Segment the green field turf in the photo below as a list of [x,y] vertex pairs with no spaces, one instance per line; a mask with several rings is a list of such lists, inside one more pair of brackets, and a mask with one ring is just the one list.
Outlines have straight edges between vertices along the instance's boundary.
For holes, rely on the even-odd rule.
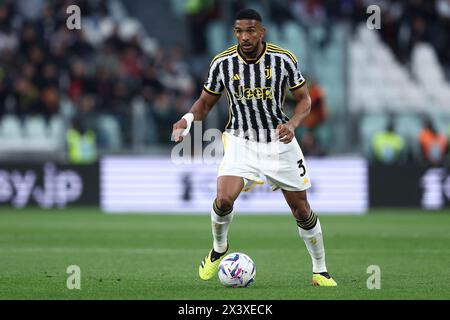
[[[0,299],[450,299],[450,211],[430,213],[416,211],[383,210],[363,216],[321,216],[329,271],[338,283],[336,288],[319,288],[310,286],[311,263],[305,247],[296,230],[295,221],[288,214],[275,216],[236,215],[229,232],[231,251],[242,251],[252,257],[258,267],[255,282],[250,288],[226,288],[221,286],[217,278],[207,282],[199,280],[197,273],[198,264],[211,247],[210,215],[105,215],[94,209],[74,209],[47,211],[29,209],[16,211],[0,209]],[[69,290],[66,286],[67,275],[66,270],[69,265],[78,265],[81,269],[81,290]],[[381,269],[381,290],[367,290],[368,265],[378,265]]]

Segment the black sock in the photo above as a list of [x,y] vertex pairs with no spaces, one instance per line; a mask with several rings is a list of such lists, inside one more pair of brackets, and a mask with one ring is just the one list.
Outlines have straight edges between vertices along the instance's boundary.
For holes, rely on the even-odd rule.
[[332,278],[331,277],[328,272],[322,272],[320,273],[313,273],[315,274],[319,274],[323,276],[328,279]]
[[228,244],[227,246],[227,250],[224,252],[220,253],[216,252],[213,248],[212,250],[211,255],[211,262],[213,262],[218,259],[226,253],[228,249]]

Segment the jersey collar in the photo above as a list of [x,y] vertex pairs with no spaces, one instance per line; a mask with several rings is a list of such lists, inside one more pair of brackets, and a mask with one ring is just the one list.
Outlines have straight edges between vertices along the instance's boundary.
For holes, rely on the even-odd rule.
[[237,51],[238,55],[241,60],[246,64],[255,64],[259,63],[259,62],[265,54],[267,50],[267,46],[266,42],[262,42],[264,47],[262,51],[258,57],[254,59],[249,60],[245,58],[245,57],[241,52],[240,46],[238,44]]

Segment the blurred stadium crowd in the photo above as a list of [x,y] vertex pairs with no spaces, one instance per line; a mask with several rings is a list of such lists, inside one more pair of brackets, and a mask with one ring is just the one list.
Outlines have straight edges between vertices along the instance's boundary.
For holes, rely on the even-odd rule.
[[[151,52],[145,52],[137,32],[128,32],[109,16],[107,1],[63,1],[3,1],[0,6],[0,116],[11,114],[18,116],[23,126],[28,115],[42,115],[47,121],[54,116],[62,116],[66,124],[76,118],[81,125],[98,133],[98,147],[105,148],[111,146],[107,130],[102,131],[99,122],[99,115],[111,115],[120,127],[120,146],[130,145],[131,141],[131,103],[134,97],[144,97],[149,104],[149,117],[154,117],[153,124],[168,125],[183,111],[177,109],[190,103],[186,100],[193,96],[193,80],[184,61],[182,48],[173,48],[169,52],[160,47]],[[68,5],[75,3],[81,8],[83,27],[79,30],[69,30],[66,25]],[[158,130],[153,128],[152,132],[147,135],[150,143],[158,142]]]
[[[173,10],[182,6],[192,46],[184,46],[178,43],[168,46],[159,45],[157,39],[149,39],[137,21],[123,21],[116,18],[111,5],[119,1],[95,0],[16,0],[2,0],[0,6],[0,141],[17,141],[13,135],[21,136],[24,140],[42,135],[40,146],[47,144],[53,134],[55,150],[66,147],[66,131],[70,128],[82,134],[89,132],[95,134],[95,141],[91,147],[109,151],[132,150],[135,146],[147,147],[168,144],[172,123],[187,111],[201,89],[205,70],[211,58],[208,48],[207,31],[211,23],[218,19],[231,19],[232,13],[243,7],[250,6],[256,1],[236,1],[204,0],[171,1]],[[398,62],[407,68],[411,66],[411,55],[416,44],[426,42],[435,50],[447,84],[450,79],[450,0],[406,0],[384,1],[348,0],[333,1],[317,0],[268,0],[258,2],[257,6],[270,23],[280,26],[289,22],[296,22],[307,34],[312,27],[319,25],[324,29],[319,42],[319,48],[327,47],[336,22],[350,23],[355,34],[358,25],[367,21],[366,7],[375,3],[380,6],[382,27],[379,31],[382,40],[391,50]],[[302,146],[307,154],[322,155],[330,152],[315,141],[315,128],[333,121],[327,109],[327,92],[318,80],[310,83],[313,99],[313,111],[302,132],[303,137]],[[370,149],[367,155],[384,163],[393,163],[396,158],[415,161],[415,157],[402,157],[395,155],[411,141],[400,142],[396,139],[375,137],[376,132],[370,131]],[[422,144],[419,150],[424,150],[421,159],[427,159],[427,151],[441,160],[428,163],[442,163],[448,159],[448,141],[450,127],[446,131],[420,138],[417,134],[417,142]],[[72,3],[82,8],[82,30],[69,30],[66,25],[68,14],[66,10]],[[386,128],[395,132],[391,117],[385,114],[382,131]],[[203,63],[200,69],[190,62],[193,56],[200,56]],[[424,127],[433,129],[432,119],[427,117]],[[450,104],[446,105],[450,114]]]

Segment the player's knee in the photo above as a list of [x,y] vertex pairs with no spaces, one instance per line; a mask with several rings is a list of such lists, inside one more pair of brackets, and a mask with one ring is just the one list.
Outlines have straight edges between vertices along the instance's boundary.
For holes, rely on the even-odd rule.
[[226,212],[230,211],[233,207],[234,202],[232,198],[232,197],[225,195],[218,195],[216,199],[216,204],[219,210],[223,212]]
[[292,207],[292,212],[296,220],[304,220],[308,218],[310,214],[310,207],[307,201],[299,201],[293,209]]

